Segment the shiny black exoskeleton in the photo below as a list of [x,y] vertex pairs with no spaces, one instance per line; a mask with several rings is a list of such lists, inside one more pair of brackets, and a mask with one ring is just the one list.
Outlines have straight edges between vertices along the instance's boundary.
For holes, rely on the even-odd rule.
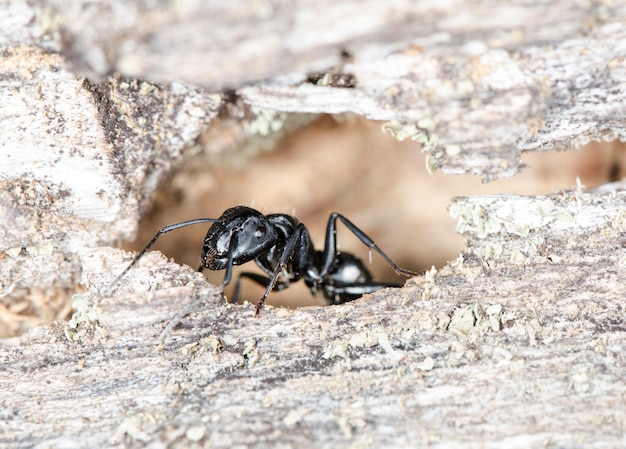
[[369,248],[378,252],[399,275],[410,276],[416,273],[400,268],[364,233],[343,215],[336,213],[330,215],[327,225],[324,250],[315,250],[306,227],[292,216],[281,214],[264,215],[255,209],[243,206],[238,206],[226,210],[220,218],[201,218],[173,224],[162,228],[116,280],[113,285],[128,272],[156,241],[161,235],[174,230],[200,223],[213,223],[206,235],[201,254],[201,263],[198,271],[208,270],[226,270],[222,285],[227,286],[232,278],[233,265],[241,265],[254,260],[266,275],[247,272],[241,273],[235,283],[234,302],[238,302],[239,286],[242,278],[247,278],[267,288],[256,308],[257,316],[272,290],[284,290],[292,283],[303,279],[313,294],[321,292],[330,304],[341,304],[386,287],[399,287],[397,284],[373,281],[369,272],[360,260],[351,254],[337,251],[336,238],[336,223],[338,219],[362,242]]

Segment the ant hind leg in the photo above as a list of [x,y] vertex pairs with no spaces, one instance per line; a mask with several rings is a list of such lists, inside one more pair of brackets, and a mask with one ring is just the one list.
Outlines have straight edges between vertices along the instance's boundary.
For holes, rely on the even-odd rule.
[[418,275],[418,273],[401,268],[366,234],[347,218],[339,213],[331,213],[327,223],[327,227],[323,255],[322,275],[325,275],[330,269],[336,258],[337,253],[336,232],[336,222],[337,218],[365,245],[371,250],[373,249],[381,255],[394,270],[397,274],[409,277]]

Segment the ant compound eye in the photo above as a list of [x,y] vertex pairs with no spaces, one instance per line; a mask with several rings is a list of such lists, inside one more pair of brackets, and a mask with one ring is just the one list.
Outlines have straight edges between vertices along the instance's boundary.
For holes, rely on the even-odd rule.
[[255,237],[260,238],[265,236],[266,234],[266,228],[263,226],[261,226],[257,228],[255,232]]

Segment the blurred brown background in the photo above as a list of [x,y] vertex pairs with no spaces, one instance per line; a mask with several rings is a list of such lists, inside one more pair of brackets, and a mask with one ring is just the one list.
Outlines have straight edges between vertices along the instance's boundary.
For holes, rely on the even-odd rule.
[[[344,214],[375,240],[382,249],[401,266],[416,271],[440,266],[455,258],[464,246],[464,240],[453,231],[455,224],[446,210],[453,196],[508,193],[529,195],[540,194],[575,186],[577,176],[587,188],[622,178],[626,172],[626,145],[619,143],[593,143],[577,151],[533,153],[522,157],[529,167],[510,179],[484,184],[474,176],[453,176],[440,173],[427,174],[424,156],[415,142],[399,142],[381,131],[381,124],[350,115],[321,117],[305,127],[288,133],[278,141],[273,149],[264,151],[253,157],[235,156],[217,158],[202,153],[192,157],[161,186],[153,207],[143,218],[136,242],[124,246],[130,250],[140,250],[163,225],[198,217],[218,217],[226,209],[235,205],[247,205],[266,213],[287,213],[295,216],[307,226],[316,247],[323,248],[325,225],[331,210]],[[163,236],[154,248],[182,263],[197,267],[202,242],[208,226],[198,225]],[[292,306],[323,304],[323,298],[313,298],[302,282],[286,291],[272,294],[268,303]],[[368,250],[340,224],[338,239],[340,248],[367,260]],[[376,279],[402,282],[381,258],[374,254],[371,270]],[[262,296],[262,287],[243,281],[243,299],[256,302]],[[224,272],[206,273],[212,282],[220,283]],[[257,271],[255,263],[251,262],[237,269],[247,271]]]
[[[197,217],[218,217],[227,208],[241,204],[251,206],[265,213],[279,212],[294,215],[306,225],[316,247],[323,248],[326,222],[331,211],[337,211],[347,216],[374,240],[400,266],[416,271],[439,267],[456,258],[464,246],[463,238],[454,232],[455,223],[449,216],[447,209],[453,196],[511,193],[527,195],[542,194],[576,186],[576,177],[588,188],[620,179],[626,174],[626,145],[622,143],[593,143],[575,151],[534,153],[523,155],[527,168],[512,178],[484,184],[474,175],[454,176],[441,173],[428,174],[425,168],[425,156],[414,141],[400,142],[381,131],[382,122],[373,122],[352,115],[322,116],[306,126],[287,133],[271,145],[251,156],[248,150],[236,151],[231,149],[216,157],[210,147],[211,135],[204,148],[191,149],[185,163],[171,174],[169,180],[161,185],[154,202],[142,219],[135,242],[120,242],[124,249],[138,251],[165,225]],[[27,291],[19,289],[7,294],[0,305],[0,337],[20,334],[33,327],[71,316],[72,292],[59,290],[52,293],[33,288]],[[197,268],[202,242],[208,227],[200,225],[173,232],[161,238],[153,248],[181,263]],[[267,303],[292,307],[306,305],[324,305],[323,297],[313,297],[303,283],[299,282],[286,291],[273,293]],[[369,251],[348,231],[339,224],[338,241],[340,248],[367,260]],[[371,271],[375,279],[404,283],[377,254],[373,254]],[[256,303],[263,293],[262,288],[250,282],[242,282],[242,298]],[[222,272],[205,272],[213,283],[222,283]],[[253,261],[236,270],[259,271]]]

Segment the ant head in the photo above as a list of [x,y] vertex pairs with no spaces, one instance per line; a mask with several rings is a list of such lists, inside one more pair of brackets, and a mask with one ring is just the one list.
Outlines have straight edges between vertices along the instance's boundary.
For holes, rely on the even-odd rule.
[[220,270],[226,267],[229,257],[232,257],[233,265],[243,264],[254,259],[274,245],[278,237],[275,230],[263,214],[253,209],[242,206],[238,206],[226,210],[218,220],[210,228],[205,238],[201,256],[202,266],[211,270]]

